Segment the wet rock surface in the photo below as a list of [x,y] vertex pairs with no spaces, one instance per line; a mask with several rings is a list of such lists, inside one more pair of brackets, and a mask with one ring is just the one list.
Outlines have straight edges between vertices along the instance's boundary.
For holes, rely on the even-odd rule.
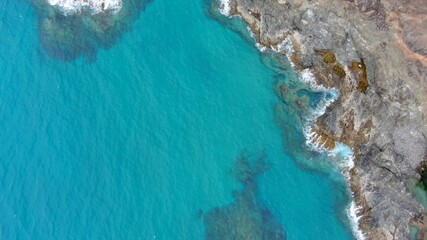
[[420,178],[417,168],[426,156],[427,142],[425,135],[427,123],[426,113],[427,105],[427,70],[425,58],[427,26],[425,19],[427,5],[421,0],[353,0],[321,0],[317,1],[299,0],[233,0],[231,4],[231,14],[240,15],[249,26],[260,44],[272,48],[287,38],[292,40],[295,51],[290,58],[295,65],[297,70],[310,69],[315,77],[317,83],[326,87],[334,87],[340,91],[339,97],[316,122],[316,130],[325,143],[329,139],[345,143],[354,150],[356,157],[355,166],[351,171],[350,185],[358,205],[362,207],[361,212],[360,227],[369,239],[409,239],[409,221],[425,211],[407,183],[409,179]]

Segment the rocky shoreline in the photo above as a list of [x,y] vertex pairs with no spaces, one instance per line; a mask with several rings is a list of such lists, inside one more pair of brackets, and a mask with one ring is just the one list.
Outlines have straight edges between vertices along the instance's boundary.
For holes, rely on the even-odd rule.
[[[222,3],[222,11],[232,16],[239,16],[248,24],[258,43],[271,49],[288,39],[293,43],[293,53],[286,52],[298,71],[309,69],[314,76],[317,84],[325,87],[338,89],[340,94],[337,100],[328,106],[324,114],[320,116],[312,127],[312,141],[324,148],[332,149],[338,141],[350,146],[355,154],[355,165],[349,172],[350,177],[349,184],[359,209],[359,226],[367,239],[409,239],[409,225],[420,227],[419,220],[424,213],[424,208],[416,197],[408,181],[420,178],[419,171],[421,165],[425,164],[427,144],[426,136],[427,122],[425,116],[427,105],[427,20],[427,6],[420,0],[320,0],[316,1],[300,0],[231,0]],[[419,229],[418,238],[425,234],[425,229]]]

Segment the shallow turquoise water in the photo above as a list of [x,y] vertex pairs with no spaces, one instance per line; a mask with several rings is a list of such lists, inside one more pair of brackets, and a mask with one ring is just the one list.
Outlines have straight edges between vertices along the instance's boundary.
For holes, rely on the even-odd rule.
[[204,223],[198,216],[199,212],[226,205],[233,201],[232,191],[242,188],[229,172],[236,158],[243,152],[253,156],[264,152],[273,167],[259,178],[259,198],[285,228],[288,239],[349,239],[351,234],[343,212],[347,199],[343,185],[337,172],[323,173],[297,167],[295,157],[281,135],[285,134],[275,120],[274,107],[279,101],[274,90],[275,72],[264,64],[257,49],[243,40],[241,36],[206,16],[205,5],[202,1],[176,1],[156,0],[149,5],[134,24],[132,31],[125,34],[111,49],[99,51],[96,61],[90,63],[84,58],[64,62],[48,57],[39,43],[36,15],[30,3],[23,0],[0,1],[0,111],[0,159],[0,213],[0,239],[204,239]]

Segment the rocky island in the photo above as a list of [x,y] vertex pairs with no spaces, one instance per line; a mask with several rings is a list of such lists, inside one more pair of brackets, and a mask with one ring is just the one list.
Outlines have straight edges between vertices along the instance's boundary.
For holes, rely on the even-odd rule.
[[[372,239],[409,239],[410,226],[420,226],[424,208],[417,199],[409,182],[414,179],[420,179],[420,170],[425,165],[427,141],[425,135],[427,124],[426,115],[427,101],[427,5],[421,0],[272,0],[257,1],[251,0],[231,0],[221,4],[221,11],[230,16],[240,16],[248,25],[259,45],[275,50],[284,41],[290,41],[293,47],[292,51],[283,51],[293,63],[297,71],[310,71],[318,85],[339,90],[340,95],[313,124],[309,140],[315,143],[321,148],[329,149],[334,147],[336,142],[341,142],[351,147],[355,155],[355,164],[348,172],[350,176],[349,184],[359,209],[359,226],[365,238]],[[419,229],[418,238],[424,237],[424,229]]]

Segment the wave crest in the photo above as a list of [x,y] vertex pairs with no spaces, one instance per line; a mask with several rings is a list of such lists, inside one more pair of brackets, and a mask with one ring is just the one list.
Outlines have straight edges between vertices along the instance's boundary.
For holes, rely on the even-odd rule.
[[64,15],[68,15],[75,14],[80,12],[84,9],[90,10],[93,14],[97,14],[102,12],[106,12],[106,11],[115,13],[119,11],[122,7],[122,0],[47,0],[50,5],[58,7]]

